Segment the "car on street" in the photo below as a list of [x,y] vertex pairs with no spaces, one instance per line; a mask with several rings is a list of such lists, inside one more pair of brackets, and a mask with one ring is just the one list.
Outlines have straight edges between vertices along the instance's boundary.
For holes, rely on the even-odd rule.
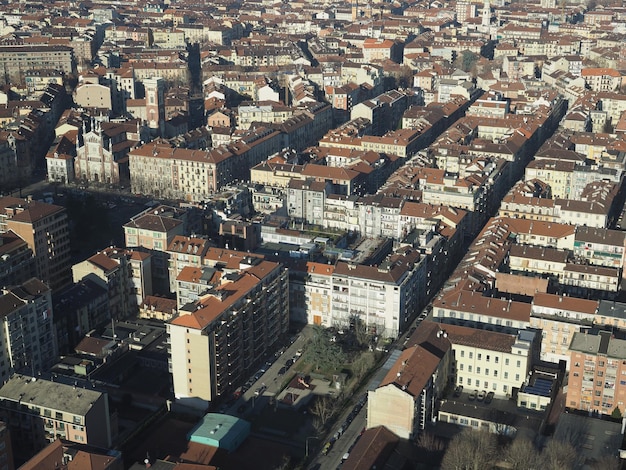
[[327,441],[321,451],[323,455],[327,455],[330,450],[332,447],[332,443],[329,441],[328,443]]
[[485,397],[484,402],[484,403],[488,405],[489,404],[493,401],[494,396],[494,392],[490,391],[490,393],[489,391]]
[[486,391],[484,390],[477,395],[477,399],[478,401],[482,401],[484,400],[486,395]]
[[454,397],[460,397],[463,391],[463,387],[464,386],[460,385],[456,387],[454,391]]
[[478,390],[474,390],[473,392],[469,394],[468,399],[471,401],[475,400],[477,397],[479,392]]
[[256,389],[254,393],[257,397],[261,395],[267,390],[267,386],[263,385],[262,386],[257,389]]
[[281,376],[285,374],[287,370],[288,369],[284,366],[280,368],[278,372],[278,376]]

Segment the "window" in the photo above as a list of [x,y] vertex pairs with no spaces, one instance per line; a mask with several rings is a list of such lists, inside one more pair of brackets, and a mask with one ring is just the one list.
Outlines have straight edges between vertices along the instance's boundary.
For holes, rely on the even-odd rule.
[[508,379],[508,372],[505,371],[504,374],[504,379]]
[[498,377],[498,371],[496,370],[494,370],[494,377]]
[[468,378],[467,381],[467,385],[470,386],[471,386],[472,382],[471,378]]
[[468,372],[472,373],[472,367],[470,364],[468,367]]
[[465,356],[465,351],[463,350],[461,350],[460,355],[462,358]]
[[469,352],[469,358],[472,359],[473,359],[473,352]]
[[515,377],[515,381],[518,382],[519,382],[520,378],[519,374],[516,374]]
[[486,361],[489,362],[490,360],[490,355],[487,355],[486,357]]
[[499,357],[497,356],[493,359],[495,359],[495,363],[498,364],[499,362]]
[[481,373],[481,368],[479,367],[476,368],[476,373],[479,374]]
[[55,415],[55,419],[60,420],[64,419],[63,418],[63,413],[59,412],[56,412]]
[[505,360],[505,365],[508,366],[509,364],[509,360],[507,357]]
[[482,358],[482,354],[480,353],[478,353],[477,358],[479,360],[483,359]]
[[463,383],[463,377],[459,377],[458,380],[458,382],[461,386]]
[[517,362],[517,366],[518,368],[521,367],[521,362],[519,359]]

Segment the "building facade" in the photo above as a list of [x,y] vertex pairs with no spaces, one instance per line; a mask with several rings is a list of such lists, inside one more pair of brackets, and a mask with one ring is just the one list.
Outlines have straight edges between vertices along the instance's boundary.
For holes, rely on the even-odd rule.
[[238,252],[230,252],[230,269],[223,268],[221,274],[207,287],[208,291],[195,303],[182,307],[177,315],[167,325],[171,347],[171,368],[176,399],[186,405],[198,408],[206,408],[209,403],[232,392],[241,385],[266,354],[277,349],[281,336],[287,332],[289,315],[288,308],[288,273],[280,264],[245,256]]

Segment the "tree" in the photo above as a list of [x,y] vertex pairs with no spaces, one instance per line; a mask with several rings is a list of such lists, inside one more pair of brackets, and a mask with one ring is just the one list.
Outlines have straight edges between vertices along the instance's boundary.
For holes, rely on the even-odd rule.
[[363,353],[359,355],[352,365],[352,369],[357,380],[360,380],[365,374],[369,370],[373,367],[375,362],[373,353],[368,351]]
[[541,464],[538,452],[531,441],[526,438],[516,438],[506,449],[504,455],[504,461],[508,464],[507,468],[514,470],[531,470],[540,468]]
[[548,470],[567,470],[573,468],[577,458],[577,454],[575,449],[571,443],[552,439],[546,446],[541,454],[541,460],[543,469]]
[[454,65],[462,70],[466,72],[476,72],[476,63],[480,56],[468,50],[464,50],[456,59]]
[[360,346],[365,346],[369,344],[370,339],[370,335],[367,330],[367,326],[363,320],[357,316],[355,316],[352,321],[354,322],[354,330],[355,338],[357,342]]
[[495,461],[497,453],[497,440],[495,435],[485,431],[476,431],[468,427],[455,437],[451,442],[443,458],[441,466],[442,470],[483,470],[491,468]]
[[612,411],[611,416],[612,418],[616,419],[620,419],[622,418],[622,414],[619,408],[619,407],[616,406],[614,410]]
[[616,457],[607,455],[595,460],[589,467],[593,470],[619,470],[621,467],[621,461]]
[[317,432],[321,434],[330,418],[332,417],[336,410],[336,401],[326,396],[316,396],[310,408],[310,412],[315,418],[313,424]]
[[314,333],[306,348],[306,359],[314,365],[316,370],[323,369],[327,369],[336,370],[345,360],[345,356],[343,351],[339,345],[330,341],[330,336],[327,330],[319,326],[314,326]]

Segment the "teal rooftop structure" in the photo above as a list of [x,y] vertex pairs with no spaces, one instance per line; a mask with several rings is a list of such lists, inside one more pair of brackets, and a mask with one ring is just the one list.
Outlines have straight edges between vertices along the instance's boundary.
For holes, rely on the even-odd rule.
[[251,426],[249,422],[229,415],[217,413],[207,413],[202,419],[191,431],[187,436],[189,441],[200,444],[219,448],[231,452],[236,450],[250,434]]

